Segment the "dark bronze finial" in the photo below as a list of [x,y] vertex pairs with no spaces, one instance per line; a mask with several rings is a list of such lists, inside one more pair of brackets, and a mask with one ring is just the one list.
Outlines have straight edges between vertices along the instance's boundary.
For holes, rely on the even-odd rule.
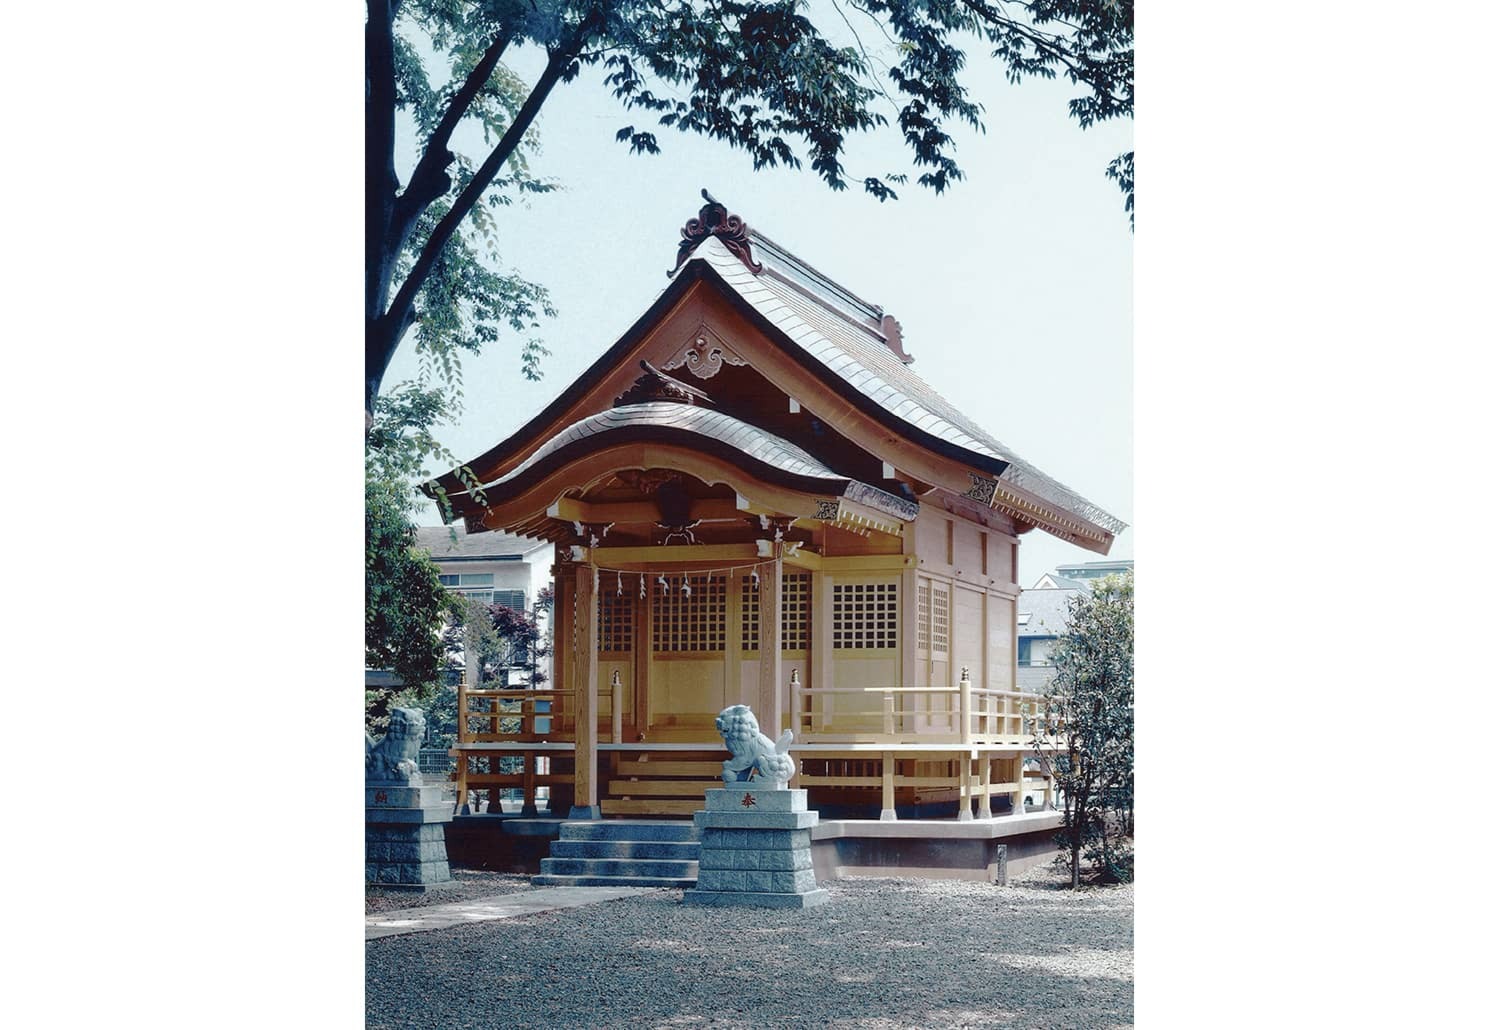
[[677,261],[669,275],[681,267],[696,247],[711,235],[717,236],[727,249],[738,258],[754,273],[761,273],[763,266],[752,258],[749,227],[739,216],[730,214],[725,205],[718,201],[704,188],[701,193],[706,202],[700,210],[698,217],[689,220],[682,229]]

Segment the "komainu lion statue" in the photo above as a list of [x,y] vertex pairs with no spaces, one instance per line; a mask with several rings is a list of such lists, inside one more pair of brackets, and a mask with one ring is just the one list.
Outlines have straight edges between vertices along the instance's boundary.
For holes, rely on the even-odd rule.
[[378,744],[366,733],[366,780],[388,781],[421,782],[416,759],[425,734],[425,717],[418,708],[393,708],[391,712],[387,733]]
[[746,705],[734,705],[723,710],[715,719],[715,725],[733,758],[723,763],[722,779],[727,784],[749,781],[760,781],[762,785],[782,788],[797,773],[797,765],[787,752],[793,740],[791,729],[783,731],[780,738],[774,743],[761,732],[756,717]]

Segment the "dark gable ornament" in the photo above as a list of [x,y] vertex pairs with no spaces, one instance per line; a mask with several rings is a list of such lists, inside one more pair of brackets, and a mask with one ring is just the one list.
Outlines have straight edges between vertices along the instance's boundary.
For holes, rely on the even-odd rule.
[[671,401],[688,405],[713,403],[708,394],[669,375],[642,359],[639,366],[645,371],[626,392],[615,398],[614,407],[657,401]]
[[700,210],[698,217],[689,220],[681,230],[682,237],[676,263],[669,275],[677,271],[697,246],[710,236],[717,236],[727,249],[738,258],[753,272],[759,274],[764,267],[752,258],[748,225],[738,216],[729,214],[727,208],[704,189],[700,192],[707,202]]

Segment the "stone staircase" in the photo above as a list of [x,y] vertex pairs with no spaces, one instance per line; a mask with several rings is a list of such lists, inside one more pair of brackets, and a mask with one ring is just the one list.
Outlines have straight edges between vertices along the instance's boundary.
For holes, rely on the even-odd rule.
[[623,886],[692,888],[698,879],[699,839],[693,823],[633,820],[567,821],[560,828],[560,836],[551,846],[550,857],[540,860],[540,874],[531,878],[534,886]]

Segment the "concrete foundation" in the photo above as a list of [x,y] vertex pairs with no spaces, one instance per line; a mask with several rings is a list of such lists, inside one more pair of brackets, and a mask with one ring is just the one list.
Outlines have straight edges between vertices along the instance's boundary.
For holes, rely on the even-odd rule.
[[[1057,812],[1033,812],[1023,816],[1003,816],[960,823],[954,820],[823,820],[801,829],[779,829],[767,827],[714,827],[721,845],[713,857],[700,856],[700,868],[741,868],[733,864],[750,861],[734,852],[791,853],[807,848],[816,879],[864,875],[995,881],[997,873],[996,845],[1006,844],[1006,873],[1010,877],[1055,857],[1057,850],[1053,838],[1062,823]],[[455,866],[536,875],[561,829],[562,819],[483,814],[456,817],[445,827],[449,859]],[[773,870],[780,859],[766,858],[770,864],[752,867]],[[598,824],[606,828],[616,821],[605,819]],[[664,826],[685,821],[659,820]]]
[[839,820],[821,822],[811,830],[813,867],[818,879],[864,875],[969,880],[995,882],[999,877],[997,845],[1005,844],[1005,877],[1014,876],[1034,866],[1052,860],[1058,852],[1054,838],[1062,823],[1058,812],[1037,812],[1019,816],[1005,816],[964,822],[928,820],[893,821]]
[[450,861],[458,867],[531,875],[539,872],[542,860],[548,857],[552,842],[558,839],[564,818],[524,818],[514,814],[456,815],[445,828]]

